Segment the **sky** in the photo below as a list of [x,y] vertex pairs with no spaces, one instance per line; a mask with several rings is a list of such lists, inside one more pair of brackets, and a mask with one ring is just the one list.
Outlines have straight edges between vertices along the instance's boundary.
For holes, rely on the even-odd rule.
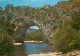
[[[43,6],[47,4],[50,4],[52,6],[56,4],[58,4],[56,3],[62,1],[60,0],[0,0],[0,8],[1,6],[4,10],[5,9],[6,5],[11,4],[13,4],[14,7],[19,6],[26,6],[39,7]],[[40,29],[36,26],[32,26],[31,28],[38,29]]]
[[55,3],[62,1],[60,0],[0,0],[0,8],[1,6],[4,10],[5,8],[5,6],[9,4],[13,4],[15,6],[26,6],[39,7],[43,6],[47,4],[50,4],[51,6],[57,4]]
[[35,29],[39,29],[39,27],[35,25],[36,26],[32,26],[29,28]]

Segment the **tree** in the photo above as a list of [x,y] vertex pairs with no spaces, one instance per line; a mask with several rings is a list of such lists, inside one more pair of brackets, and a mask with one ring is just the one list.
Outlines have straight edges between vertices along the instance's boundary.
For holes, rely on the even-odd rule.
[[80,12],[76,12],[72,14],[71,15],[71,16],[74,22],[73,27],[74,28],[78,30],[79,32],[80,30]]
[[65,25],[63,29],[62,27],[55,35],[54,33],[54,36],[51,40],[52,43],[55,49],[58,51],[66,52],[72,50],[80,48],[80,33],[78,32],[79,31],[73,28],[72,27],[72,22],[68,21],[66,23],[65,21]]
[[5,28],[2,27],[2,31],[1,29],[0,33],[1,31],[0,36],[0,56],[7,56],[5,55],[11,56],[14,51],[14,47],[12,43],[13,43],[12,40],[12,36],[9,35],[5,29]]
[[[12,41],[13,37],[12,39],[13,35],[12,37],[13,31],[13,26],[9,24],[10,22],[9,21],[10,19],[9,18],[5,20],[0,20],[0,56],[12,56],[12,54],[14,51],[14,47],[12,43],[13,43],[13,39]],[[9,19],[9,20],[8,21],[8,19]]]

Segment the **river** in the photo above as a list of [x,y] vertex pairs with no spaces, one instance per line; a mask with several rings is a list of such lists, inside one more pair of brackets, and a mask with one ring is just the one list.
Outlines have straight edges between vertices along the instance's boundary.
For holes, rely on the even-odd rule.
[[18,46],[17,45],[16,53],[15,51],[16,55],[24,55],[24,56],[29,54],[33,54],[46,53],[51,52],[53,48],[52,49],[51,45],[44,43],[23,43],[22,45]]

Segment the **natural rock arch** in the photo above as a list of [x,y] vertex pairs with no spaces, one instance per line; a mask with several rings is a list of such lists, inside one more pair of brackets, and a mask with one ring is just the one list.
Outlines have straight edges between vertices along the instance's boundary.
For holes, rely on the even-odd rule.
[[[24,37],[24,35],[25,35],[26,31],[31,26],[37,25],[41,29],[43,30],[45,36],[46,35],[49,38],[52,37],[53,34],[52,34],[53,32],[51,32],[51,29],[49,28],[49,26],[52,26],[54,24],[52,20],[50,20],[51,22],[48,23],[46,24],[43,24],[43,22],[37,19],[36,15],[33,13],[36,12],[34,10],[37,10],[37,8],[34,9],[34,8],[31,7],[28,7],[27,6],[25,7],[25,6],[18,6],[18,7],[13,7],[13,5],[7,5],[5,9],[5,14],[4,17],[7,17],[8,14],[11,18],[10,18],[10,24],[14,24],[15,25],[15,29],[14,29],[15,33],[16,31],[19,31],[16,33],[21,32],[21,34],[17,34],[19,37],[22,37],[23,36]],[[49,9],[51,7],[50,5],[45,5],[46,9]],[[30,14],[28,14],[29,12]],[[51,35],[52,34],[52,35]]]
[[[29,27],[35,25],[36,25],[41,29],[43,30],[45,36],[47,36],[50,40],[51,36],[52,38],[55,32],[56,33],[59,29],[59,28],[64,26],[64,21],[67,19],[71,19],[71,16],[69,16],[75,12],[78,12],[80,9],[79,10],[80,6],[76,6],[77,5],[79,5],[80,3],[76,1],[71,1],[71,4],[68,0],[68,2],[61,2],[56,5],[51,7],[50,5],[46,5],[42,7],[38,8],[34,8],[26,6],[23,6],[13,7],[13,5],[7,5],[4,11],[3,11],[1,7],[0,9],[0,20],[5,19],[6,21],[9,17],[10,18],[9,21],[10,19],[10,24],[12,24],[16,26],[14,30],[17,31],[15,30],[20,30],[23,34],[21,35],[25,34],[25,32],[28,28]],[[74,2],[76,2],[76,5],[75,4]],[[69,5],[66,5],[67,4]]]

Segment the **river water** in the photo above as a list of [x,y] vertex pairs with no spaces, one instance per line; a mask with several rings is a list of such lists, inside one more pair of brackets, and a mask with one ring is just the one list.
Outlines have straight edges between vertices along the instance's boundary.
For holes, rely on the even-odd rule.
[[24,53],[24,55],[29,54],[33,54],[46,53],[51,52],[53,48],[52,49],[51,45],[44,43],[25,43],[20,46],[17,46],[16,52],[15,52],[18,56],[19,54],[23,55]]

